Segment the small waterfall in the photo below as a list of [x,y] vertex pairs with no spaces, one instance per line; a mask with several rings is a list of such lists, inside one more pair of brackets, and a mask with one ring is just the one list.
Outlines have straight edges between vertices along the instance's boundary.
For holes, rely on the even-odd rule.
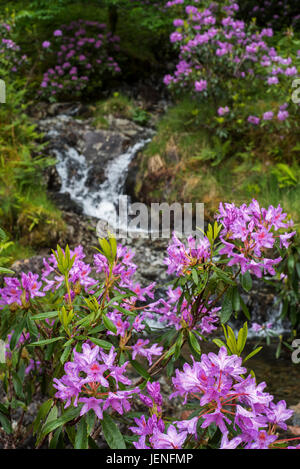
[[[89,170],[89,166],[84,156],[78,153],[75,148],[69,148],[63,153],[57,150],[54,151],[58,161],[56,167],[62,182],[60,193],[69,193],[72,200],[82,206],[84,214],[109,222],[111,221],[111,217],[112,207],[117,205],[119,195],[123,193],[125,183],[128,172],[129,165],[136,155],[151,139],[141,139],[122,154],[108,163],[105,169],[105,181],[100,185],[98,190],[93,190],[86,185]],[[70,174],[70,168],[76,168],[76,174]]]
[[[128,173],[129,166],[139,151],[143,149],[147,143],[151,141],[151,137],[154,132],[149,129],[145,129],[136,136],[137,141],[131,145],[123,152],[111,158],[109,153],[106,160],[104,157],[102,169],[101,180],[98,187],[89,183],[89,178],[91,174],[95,175],[97,170],[93,168],[93,163],[86,157],[80,143],[73,144],[66,141],[65,136],[67,130],[74,126],[81,132],[84,127],[91,134],[99,132],[83,121],[78,120],[68,115],[61,114],[53,118],[44,120],[40,122],[41,129],[45,131],[47,140],[49,141],[52,152],[57,160],[56,169],[61,181],[60,193],[68,193],[71,199],[81,207],[85,215],[94,217],[107,223],[111,224],[113,220],[112,214],[116,212],[119,196],[123,194],[125,184]],[[99,159],[101,162],[101,155]]]

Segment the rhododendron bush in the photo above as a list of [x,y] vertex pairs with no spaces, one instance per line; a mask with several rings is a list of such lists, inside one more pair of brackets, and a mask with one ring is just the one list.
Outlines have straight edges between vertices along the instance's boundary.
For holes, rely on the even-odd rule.
[[281,131],[282,135],[298,125],[296,114],[299,110],[298,104],[292,102],[291,95],[292,84],[298,73],[297,62],[300,53],[298,41],[293,42],[293,31],[281,40],[289,43],[284,56],[272,44],[273,31],[271,27],[260,28],[253,22],[248,24],[236,17],[240,7],[232,0],[222,2],[196,1],[186,3],[182,0],[173,0],[166,4],[171,9],[176,9],[178,16],[174,21],[175,30],[170,36],[170,41],[178,49],[179,57],[174,73],[165,76],[164,81],[174,93],[190,92],[200,103],[205,103],[214,109],[214,113],[208,112],[206,119],[201,118],[201,124],[211,129],[215,129],[221,137],[227,137],[229,128],[239,132],[260,127],[267,131]]
[[15,74],[20,68],[27,60],[26,54],[21,55],[21,50],[18,44],[13,40],[12,35],[13,29],[12,25],[5,23],[0,23],[0,64],[1,76],[5,76],[10,73]]
[[113,55],[119,50],[119,37],[112,34],[106,30],[106,25],[95,21],[90,21],[78,20],[54,30],[51,38],[43,42],[41,48],[43,52],[41,60],[49,60],[51,55],[55,57],[55,63],[44,73],[39,94],[43,97],[55,99],[58,96],[72,94],[79,95],[81,92],[90,90],[101,86],[102,81],[120,72],[120,68]]
[[[265,389],[267,383],[258,383],[253,372],[248,373],[245,362],[260,350],[254,350],[245,358],[244,352],[247,336],[247,321],[236,336],[226,322],[242,309],[249,320],[251,316],[239,293],[251,290],[252,277],[278,276],[276,269],[287,253],[294,236],[293,223],[279,207],[261,208],[255,199],[248,205],[221,204],[214,223],[198,238],[188,238],[186,244],[174,235],[167,250],[165,261],[168,272],[174,279],[163,298],[155,297],[155,283],[144,287],[135,281],[136,265],[133,261],[134,253],[113,238],[101,239],[92,264],[87,263],[81,245],[72,250],[58,248],[45,260],[42,273],[22,273],[20,278],[6,275],[0,292],[1,336],[6,348],[2,351],[1,379],[6,398],[0,405],[0,424],[8,434],[14,434],[12,420],[15,410],[20,407],[25,413],[35,394],[40,391],[45,397],[32,428],[38,446],[47,441],[51,449],[66,443],[78,448],[96,448],[100,431],[110,448],[167,449],[198,448],[255,448],[296,447],[278,436],[278,429],[287,429],[286,422],[292,414],[283,400],[277,403]],[[180,399],[183,408],[189,408],[189,416],[182,419],[182,413],[172,416],[165,410],[166,398],[162,393],[159,377],[164,372],[170,379],[170,394],[167,400]],[[163,322],[164,330],[157,340],[151,331],[149,320]],[[202,354],[200,344],[212,338],[219,351]],[[222,323],[225,336],[224,341],[215,335]],[[190,358],[186,361],[182,351],[188,348]]]

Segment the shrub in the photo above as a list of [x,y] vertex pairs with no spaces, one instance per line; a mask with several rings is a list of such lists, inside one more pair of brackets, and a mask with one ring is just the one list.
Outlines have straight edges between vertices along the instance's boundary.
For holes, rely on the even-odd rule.
[[[168,290],[169,300],[154,301],[154,283],[144,287],[133,281],[137,266],[133,262],[133,252],[117,243],[114,238],[99,239],[100,247],[94,257],[93,266],[84,261],[85,256],[81,246],[72,251],[58,247],[44,263],[43,275],[22,273],[20,278],[4,277],[5,284],[1,291],[1,338],[7,342],[5,364],[1,365],[3,385],[7,398],[0,408],[0,422],[6,433],[13,434],[10,418],[12,410],[21,405],[25,411],[40,384],[48,398],[41,406],[33,426],[39,446],[51,432],[50,448],[61,447],[68,440],[76,448],[96,448],[100,429],[110,448],[125,448],[132,445],[138,448],[259,448],[288,447],[287,441],[279,439],[276,428],[286,429],[286,421],[292,414],[283,400],[274,405],[272,396],[264,391],[265,383],[257,384],[253,374],[246,377],[244,362],[260,351],[254,349],[248,357],[241,358],[247,338],[247,324],[239,331],[237,339],[229,326],[224,326],[225,340],[213,339],[220,349],[218,354],[201,355],[200,343],[211,335],[219,322],[225,325],[233,312],[241,309],[249,315],[239,293],[238,278],[245,292],[251,289],[251,276],[276,275],[276,266],[280,263],[281,257],[270,257],[270,250],[288,246],[294,234],[280,206],[262,209],[254,199],[249,206],[221,205],[214,226],[210,225],[202,239],[189,238],[187,246],[174,235],[165,260],[169,273],[175,273],[174,283]],[[153,378],[166,368],[172,379],[172,397],[194,398],[189,405],[190,415],[187,420],[164,414],[160,384]],[[147,320],[158,314],[167,329],[160,337],[160,343],[150,343],[151,335],[146,339],[144,331],[151,333]],[[194,358],[192,364],[186,363],[181,350],[187,343]],[[137,373],[137,378],[128,375],[129,362]],[[138,401],[142,412],[130,414]]]
[[[280,46],[284,56],[268,43],[274,32],[271,28],[259,29],[254,23],[248,24],[235,18],[239,6],[232,0],[217,3],[204,2],[200,5],[186,6],[184,15],[179,8],[178,12],[183,18],[174,19],[175,31],[170,35],[170,40],[179,51],[179,59],[174,74],[165,76],[164,83],[176,92],[189,91],[198,102],[214,109],[214,116],[208,118],[200,124],[214,131],[220,136],[226,138],[230,132],[242,135],[245,131],[261,129],[263,133],[280,133],[284,135],[298,128],[296,113],[300,107],[291,100],[291,89],[292,83],[298,72],[295,63],[297,52],[297,41],[293,42],[292,34],[281,41]],[[168,2],[169,6],[184,2]]]
[[106,31],[106,25],[95,21],[90,21],[78,20],[62,26],[54,31],[51,39],[42,43],[42,60],[45,60],[51,53],[55,58],[55,65],[47,70],[44,74],[39,93],[41,97],[45,97],[54,100],[62,95],[67,96],[73,95],[77,96],[84,92],[87,93],[100,88],[104,80],[120,72],[120,68],[113,55],[119,48],[119,38]]

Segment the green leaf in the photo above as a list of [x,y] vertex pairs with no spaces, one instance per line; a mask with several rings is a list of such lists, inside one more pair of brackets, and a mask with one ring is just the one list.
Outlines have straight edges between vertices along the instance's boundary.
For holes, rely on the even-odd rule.
[[231,278],[227,273],[215,266],[214,265],[213,270],[216,272],[217,276],[225,283],[234,286],[236,285],[236,282],[231,279]]
[[11,338],[10,343],[10,350],[13,350],[15,347],[21,335],[26,323],[26,320],[24,319],[20,321],[20,322],[15,328],[15,330]]
[[237,312],[240,310],[241,304],[240,299],[240,295],[237,287],[236,286],[233,290],[233,297],[232,299],[233,309],[236,313]]
[[92,337],[88,337],[89,340],[96,345],[100,346],[101,347],[106,350],[110,350],[112,346],[112,344],[104,340]]
[[13,432],[11,424],[9,420],[5,415],[0,412],[0,423],[3,429],[7,434],[11,434]]
[[111,332],[116,333],[117,331],[117,329],[113,322],[105,315],[102,316],[102,317],[104,325],[105,325],[106,329],[110,330]]
[[33,316],[32,317],[33,320],[39,320],[50,319],[58,316],[58,311],[50,311],[52,312],[48,312],[37,314]]
[[27,345],[31,347],[34,346],[40,346],[45,345],[56,342],[65,338],[61,336],[58,337],[49,339],[47,339],[35,342],[29,344]]
[[180,332],[175,344],[175,348],[174,359],[177,360],[180,354],[183,342],[183,331]]
[[248,270],[244,275],[240,275],[241,284],[243,288],[246,292],[249,292],[251,290],[252,286],[252,279],[251,275]]
[[241,296],[240,297],[240,303],[242,310],[244,314],[248,320],[252,320],[251,319],[250,313],[247,306]]
[[3,267],[0,267],[0,273],[7,274],[14,274],[14,271],[11,270]]
[[46,401],[40,407],[33,425],[33,434],[35,434],[38,430],[39,428],[42,424],[42,422],[48,414],[53,403],[53,401],[54,400],[50,399]]
[[248,353],[247,357],[242,361],[245,362],[254,356],[258,353],[260,352],[260,351],[263,347],[261,346],[259,347],[254,350],[249,354]]
[[32,319],[28,316],[26,320],[29,333],[30,333],[31,338],[37,338],[39,333],[38,329],[37,329],[36,325]]
[[247,322],[245,322],[242,328],[239,330],[237,342],[238,355],[240,356],[245,346],[247,338],[248,333],[248,329]]
[[60,361],[63,365],[66,362],[69,356],[71,350],[71,346],[70,345],[66,347],[65,348],[60,357]]
[[74,445],[75,449],[88,449],[88,443],[87,426],[85,418],[81,418],[81,419],[78,426],[77,425],[77,430],[75,439],[75,443]]
[[237,342],[233,331],[231,327],[227,325],[227,330],[228,336],[227,341],[227,345],[229,348],[230,352],[237,355],[238,353],[237,346]]
[[190,331],[189,332],[189,338],[190,344],[193,350],[199,355],[201,355],[201,349],[198,341],[194,334]]
[[232,288],[229,288],[224,297],[221,312],[220,317],[221,323],[225,323],[229,320],[231,316],[233,311],[232,302],[233,291]]
[[196,270],[194,269],[192,269],[191,274],[192,272],[192,277],[195,284],[196,285],[198,285],[199,281],[198,275]]
[[104,437],[108,445],[111,449],[126,449],[126,445],[122,435],[118,427],[110,416],[105,412],[103,412],[103,419],[101,422]]
[[282,344],[280,340],[279,342],[276,350],[275,356],[277,360],[280,356]]
[[17,373],[13,372],[12,374],[12,378],[13,386],[17,396],[18,397],[21,399],[24,398],[23,388],[23,384],[20,378]]
[[60,417],[50,421],[45,424],[41,431],[41,436],[40,434],[39,441],[40,441],[48,434],[53,431],[57,428],[76,418],[79,414],[81,410],[82,405],[77,406],[76,408],[72,407],[68,408]]
[[55,431],[53,436],[51,440],[49,445],[49,449],[56,449],[59,439],[60,436],[62,431],[62,426]]
[[213,341],[217,346],[221,348],[222,347],[226,347],[226,345],[222,340],[215,338],[217,339],[213,339]]
[[135,360],[130,360],[130,362],[132,365],[141,376],[147,380],[151,379],[151,377],[145,368],[139,363]]

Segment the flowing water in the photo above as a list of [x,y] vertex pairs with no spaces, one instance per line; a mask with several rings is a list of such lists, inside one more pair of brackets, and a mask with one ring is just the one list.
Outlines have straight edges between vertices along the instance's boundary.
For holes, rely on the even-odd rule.
[[[56,167],[62,182],[60,193],[69,193],[72,200],[78,203],[83,209],[85,215],[91,216],[111,223],[113,210],[117,206],[119,197],[123,192],[124,187],[130,163],[137,154],[151,140],[143,138],[133,145],[125,152],[109,162],[105,169],[105,181],[99,186],[98,190],[92,190],[87,184],[87,180],[90,169],[85,157],[74,148],[69,148],[64,152],[56,150],[55,153],[58,161]],[[76,173],[73,177],[69,177],[69,166],[78,166]]]

